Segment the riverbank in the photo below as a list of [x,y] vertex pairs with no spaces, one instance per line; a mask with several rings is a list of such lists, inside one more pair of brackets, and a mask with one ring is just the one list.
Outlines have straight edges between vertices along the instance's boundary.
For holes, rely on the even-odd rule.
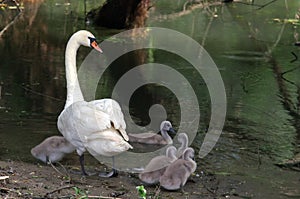
[[[89,198],[113,198],[132,199],[139,198],[135,187],[142,184],[136,174],[132,174],[120,172],[118,177],[114,178],[101,178],[94,176],[83,177],[77,174],[72,174],[76,169],[78,172],[79,167],[70,167],[66,166],[67,170],[72,172],[68,175],[61,175],[66,174],[60,165],[56,165],[57,169],[61,172],[61,174],[50,166],[42,164],[34,164],[17,161],[0,161],[0,173],[3,179],[5,175],[7,179],[0,180],[0,198],[79,198],[82,196],[89,196]],[[157,186],[145,186],[147,193],[147,198],[168,198],[177,199],[188,198],[192,199],[201,198],[220,198],[224,197],[237,198],[252,198],[251,193],[238,193],[231,187],[238,186],[239,182],[226,182],[217,178],[215,175],[202,173],[193,175],[184,188],[184,193],[178,191],[172,192],[161,189]],[[98,171],[105,169],[102,165],[92,169],[89,165],[88,169]]]
[[[121,172],[120,171],[118,177],[112,178],[101,178],[96,175],[86,177],[82,177],[79,173],[79,166],[76,162],[76,155],[62,162],[64,166],[56,165],[56,170],[50,166],[39,162],[31,163],[19,161],[0,161],[0,198],[99,198],[139,199],[136,187],[143,184],[138,178],[137,174]],[[279,181],[270,181],[265,175],[261,176],[258,175],[254,176],[241,175],[242,171],[239,175],[227,173],[213,173],[207,170],[202,170],[203,165],[199,165],[195,173],[191,177],[184,187],[184,192],[178,191],[170,191],[164,190],[158,186],[150,186],[144,185],[147,192],[147,199],[196,199],[203,198],[207,199],[220,198],[242,199],[259,198],[295,198],[300,197],[299,182],[300,184],[299,172],[291,171],[278,168],[277,177],[284,175],[290,176],[290,181],[289,185]],[[101,165],[87,157],[87,171],[99,172],[108,169],[103,165]]]

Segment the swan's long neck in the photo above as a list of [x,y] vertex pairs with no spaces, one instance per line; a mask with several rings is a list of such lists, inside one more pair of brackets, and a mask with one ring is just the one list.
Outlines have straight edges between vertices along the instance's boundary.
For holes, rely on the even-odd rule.
[[188,157],[184,157],[185,160],[191,163],[190,171],[191,173],[195,172],[196,168],[197,168],[197,164],[193,158],[194,158],[194,152],[190,152],[193,154],[190,154],[189,152],[186,154],[184,154]]
[[67,45],[65,55],[66,76],[67,86],[67,95],[65,107],[66,108],[75,102],[84,100],[80,87],[77,74],[76,59],[76,57],[77,51],[80,46],[80,44],[76,41],[76,37],[72,36],[68,42]]
[[172,138],[171,138],[166,130],[162,129],[161,128],[161,132],[163,139],[164,137],[164,141],[165,139],[168,144],[172,144],[173,142]]
[[182,152],[188,147],[188,137],[185,135],[181,135],[180,139],[177,140],[181,143],[181,145],[178,150]]
[[176,148],[171,146],[172,147],[167,148],[166,152],[166,156],[170,158],[171,158],[172,161],[177,159],[176,154],[177,151]]

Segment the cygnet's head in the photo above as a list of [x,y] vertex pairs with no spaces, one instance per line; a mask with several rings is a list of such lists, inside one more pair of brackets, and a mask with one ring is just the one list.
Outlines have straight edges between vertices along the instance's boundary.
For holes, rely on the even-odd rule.
[[170,133],[176,134],[176,131],[174,130],[170,121],[163,121],[160,126],[160,129],[164,131],[166,131]]
[[190,147],[189,147],[187,148],[186,148],[183,154],[183,159],[187,160],[190,159],[194,159],[194,149]]
[[188,137],[186,133],[180,133],[177,138],[178,142],[179,142],[186,146],[188,145]]

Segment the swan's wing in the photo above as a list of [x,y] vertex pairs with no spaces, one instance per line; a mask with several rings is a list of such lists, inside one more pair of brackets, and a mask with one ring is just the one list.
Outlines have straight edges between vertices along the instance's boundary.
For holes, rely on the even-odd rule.
[[92,104],[98,110],[102,111],[109,115],[111,122],[112,122],[115,129],[119,130],[124,139],[127,141],[129,140],[128,136],[125,130],[126,128],[126,124],[125,122],[123,113],[122,113],[120,105],[115,100],[109,99],[103,99],[99,100],[95,100],[88,103]]
[[74,140],[78,139],[82,141],[85,136],[89,136],[96,132],[102,131],[106,129],[111,128],[111,122],[109,115],[95,108],[92,104],[83,101],[74,103],[64,110],[60,115],[58,119],[58,128],[63,135],[67,138],[71,136],[65,135],[66,134],[72,134],[72,139]]

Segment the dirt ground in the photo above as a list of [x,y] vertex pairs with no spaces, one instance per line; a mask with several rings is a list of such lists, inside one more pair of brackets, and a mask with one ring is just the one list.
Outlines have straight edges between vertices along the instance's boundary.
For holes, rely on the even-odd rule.
[[[79,171],[79,165],[71,167],[66,162],[62,162],[65,166],[56,165],[56,168],[62,173],[60,173],[50,166],[42,163],[27,163],[19,161],[0,161],[0,198],[88,198],[101,198],[138,199],[139,196],[135,187],[143,184],[138,178],[137,174],[133,174],[122,172],[119,173],[118,177],[112,178],[101,178],[96,175],[93,176],[83,177],[79,174],[75,174],[75,171]],[[230,179],[219,179],[213,175],[200,171],[193,175],[184,187],[184,192],[178,191],[171,191],[164,190],[158,186],[145,186],[147,193],[147,199],[157,198],[170,199],[223,198],[252,198],[252,194],[239,188],[242,182]],[[98,167],[87,165],[87,170],[102,171],[106,168],[103,165]],[[67,173],[62,169],[66,167]]]

